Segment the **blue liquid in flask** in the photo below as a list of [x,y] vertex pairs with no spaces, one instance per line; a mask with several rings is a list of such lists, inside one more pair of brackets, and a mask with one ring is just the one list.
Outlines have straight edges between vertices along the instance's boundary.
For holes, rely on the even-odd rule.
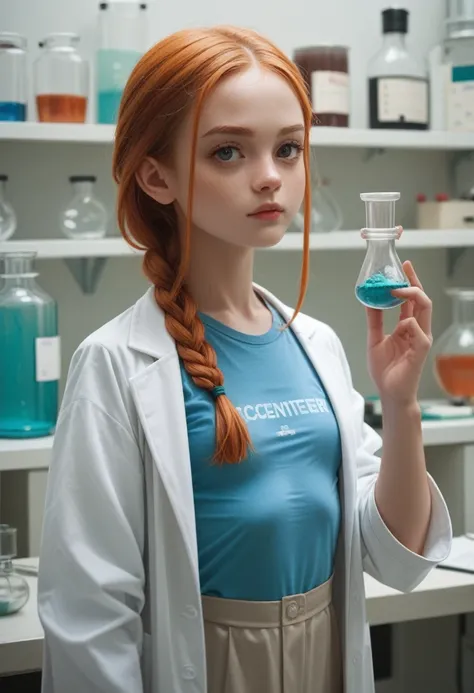
[[26,121],[26,104],[17,102],[4,102],[0,101],[0,121],[19,122]]

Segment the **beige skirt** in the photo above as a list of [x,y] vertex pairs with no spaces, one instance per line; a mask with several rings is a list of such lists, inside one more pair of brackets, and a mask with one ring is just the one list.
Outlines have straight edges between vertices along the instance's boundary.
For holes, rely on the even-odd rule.
[[286,597],[280,601],[260,602],[224,599],[202,596],[205,632],[208,681],[208,693],[341,693],[343,684],[341,651],[337,623],[332,602],[332,579],[305,594],[299,594]]

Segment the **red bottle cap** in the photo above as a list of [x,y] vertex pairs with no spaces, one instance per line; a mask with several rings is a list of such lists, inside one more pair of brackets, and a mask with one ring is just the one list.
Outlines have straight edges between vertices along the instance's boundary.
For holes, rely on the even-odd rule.
[[436,201],[441,202],[449,200],[449,197],[447,193],[437,193],[435,197]]
[[427,198],[425,194],[423,193],[418,193],[416,197],[417,202],[425,202]]

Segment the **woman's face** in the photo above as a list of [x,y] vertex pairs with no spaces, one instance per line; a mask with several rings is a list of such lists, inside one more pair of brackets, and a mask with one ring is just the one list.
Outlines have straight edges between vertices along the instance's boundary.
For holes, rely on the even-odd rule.
[[[305,186],[305,174],[303,158],[304,124],[302,109],[296,96],[284,78],[258,67],[254,67],[244,72],[231,76],[222,81],[205,101],[200,118],[197,143],[193,208],[193,227],[231,244],[246,247],[268,247],[279,242],[302,203]],[[194,114],[189,114],[178,136],[173,165],[167,176],[181,223],[185,217],[188,193],[190,158]],[[254,215],[262,205],[272,205],[276,211]]]

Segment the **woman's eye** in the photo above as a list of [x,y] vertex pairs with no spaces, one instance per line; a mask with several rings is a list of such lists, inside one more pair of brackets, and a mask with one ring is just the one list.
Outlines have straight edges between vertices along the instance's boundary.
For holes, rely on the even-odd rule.
[[239,150],[235,147],[231,146],[226,146],[218,149],[214,154],[217,159],[223,162],[229,162],[237,160],[240,154]]
[[281,146],[278,153],[281,158],[292,159],[297,158],[302,150],[301,144],[293,143],[287,143]]

